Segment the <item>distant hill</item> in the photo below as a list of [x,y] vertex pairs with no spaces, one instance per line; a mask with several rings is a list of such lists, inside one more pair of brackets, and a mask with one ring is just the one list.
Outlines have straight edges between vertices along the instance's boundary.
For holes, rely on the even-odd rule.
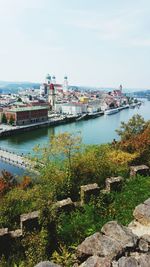
[[40,83],[26,82],[14,82],[0,81],[0,93],[16,93],[20,90],[23,89],[32,88],[36,89],[40,88]]

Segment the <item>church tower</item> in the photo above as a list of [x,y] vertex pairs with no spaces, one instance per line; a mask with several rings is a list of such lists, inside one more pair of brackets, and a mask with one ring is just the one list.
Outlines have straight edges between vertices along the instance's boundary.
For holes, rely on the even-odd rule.
[[48,101],[49,102],[51,106],[53,111],[55,110],[56,95],[55,92],[54,84],[52,82],[49,86]]

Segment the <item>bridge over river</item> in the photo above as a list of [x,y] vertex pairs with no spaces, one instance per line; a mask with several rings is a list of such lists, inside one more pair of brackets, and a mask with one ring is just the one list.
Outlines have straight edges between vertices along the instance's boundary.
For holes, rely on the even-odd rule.
[[0,160],[10,164],[29,171],[33,173],[36,173],[38,176],[39,172],[36,169],[36,163],[33,161],[32,161],[26,157],[22,154],[20,155],[6,149],[0,147]]

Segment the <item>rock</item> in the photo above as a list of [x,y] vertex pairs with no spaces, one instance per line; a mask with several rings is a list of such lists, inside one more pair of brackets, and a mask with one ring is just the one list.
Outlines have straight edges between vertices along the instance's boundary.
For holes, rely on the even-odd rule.
[[92,195],[95,196],[96,196],[100,193],[100,189],[97,183],[93,183],[95,184],[90,184],[82,186],[81,187],[80,195],[81,199],[81,205],[83,205],[89,202]]
[[137,266],[142,267],[150,267],[150,254],[142,254],[138,260],[139,265]]
[[148,252],[150,249],[150,235],[144,235],[140,238],[138,246],[140,250],[140,251],[144,252]]
[[135,209],[133,213],[134,218],[139,222],[144,225],[150,225],[150,199],[149,199],[142,204],[138,205]]
[[[131,257],[121,257],[118,261],[118,267],[139,267],[138,262],[135,258]],[[141,267],[143,267],[142,265]]]
[[124,248],[128,247],[134,247],[136,245],[138,238],[136,235],[134,235],[130,229],[117,223],[116,221],[111,221],[107,223],[102,227],[101,232],[117,241],[122,244],[122,245]]
[[150,226],[148,225],[144,225],[135,220],[131,222],[128,226],[129,230],[130,228],[132,232],[139,237],[140,237],[146,234],[150,235]]
[[79,267],[111,267],[111,263],[110,260],[109,260],[106,258],[101,258],[97,256],[93,256],[89,258],[85,261],[85,262],[80,265]]
[[120,191],[122,187],[123,181],[123,177],[119,176],[117,177],[111,177],[106,179],[106,191],[109,192],[116,191]]
[[149,174],[149,167],[145,165],[140,165],[138,166],[131,166],[130,169],[130,177],[136,176],[137,174],[145,176],[148,176]]
[[96,255],[102,257],[108,257],[110,260],[114,258],[119,254],[122,253],[123,247],[121,243],[115,240],[110,237],[102,235],[102,234],[98,232],[88,237],[77,247],[77,251],[76,254],[78,259],[84,260],[91,256]]
[[61,267],[61,266],[49,261],[44,261],[39,263],[34,267]]

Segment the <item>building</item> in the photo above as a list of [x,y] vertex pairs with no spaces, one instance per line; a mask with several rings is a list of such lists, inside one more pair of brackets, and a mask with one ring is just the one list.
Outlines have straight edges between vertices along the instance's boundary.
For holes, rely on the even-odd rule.
[[64,103],[66,104],[62,104],[61,109],[62,109],[62,113],[64,114],[75,115],[75,116],[83,113],[87,113],[87,106],[86,104],[76,103]]
[[14,108],[3,111],[2,114],[6,114],[5,115],[7,119],[8,124],[11,118],[11,121],[13,118],[14,122],[13,125],[27,125],[33,123],[41,122],[49,120],[48,119],[48,107],[34,106],[36,107],[30,107],[18,108]]
[[56,96],[55,91],[54,84],[51,83],[49,86],[48,99],[48,101],[50,105],[50,107],[51,105],[53,112],[55,108]]

